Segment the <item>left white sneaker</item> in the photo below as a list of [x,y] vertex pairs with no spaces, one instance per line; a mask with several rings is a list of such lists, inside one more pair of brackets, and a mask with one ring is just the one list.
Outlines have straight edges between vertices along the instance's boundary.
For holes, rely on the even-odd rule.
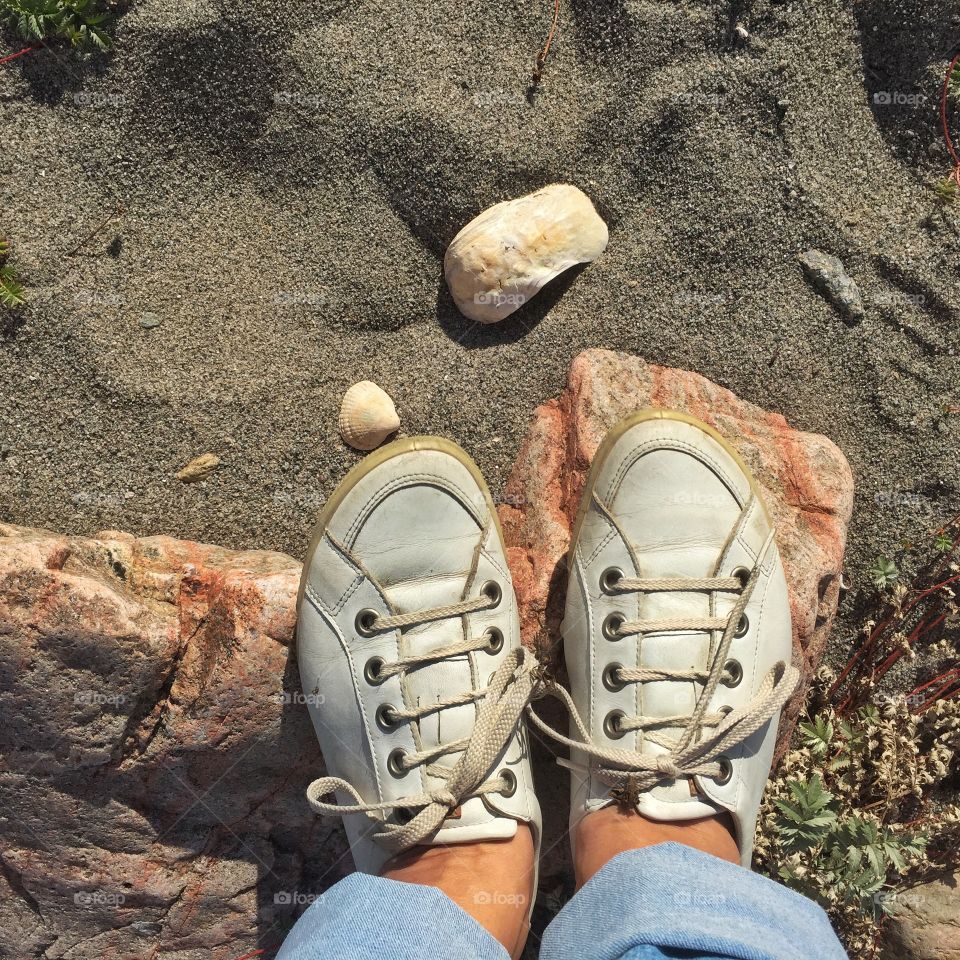
[[[459,446],[435,436],[398,440],[368,456],[349,473],[322,510],[306,560],[298,600],[298,652],[301,680],[329,775],[310,784],[307,797],[317,813],[342,814],[356,866],[362,872],[377,873],[394,854],[417,844],[446,844],[515,836],[518,822],[530,824],[538,853],[541,827],[522,715],[533,686],[534,658],[521,646],[518,614],[496,511],[479,469]],[[335,791],[339,804],[321,799]]]

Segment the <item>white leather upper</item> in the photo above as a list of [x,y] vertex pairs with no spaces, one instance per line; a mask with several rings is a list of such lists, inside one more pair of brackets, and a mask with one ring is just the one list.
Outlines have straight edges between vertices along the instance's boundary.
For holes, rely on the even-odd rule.
[[[587,486],[579,535],[572,546],[563,635],[572,696],[595,744],[652,754],[665,754],[669,750],[648,740],[641,729],[611,738],[604,729],[604,717],[618,709],[628,716],[652,718],[692,714],[703,684],[692,680],[659,680],[626,684],[620,691],[609,690],[602,681],[604,669],[613,662],[628,668],[709,670],[720,632],[679,630],[606,639],[601,628],[607,615],[616,613],[631,621],[704,615],[722,617],[732,609],[737,596],[721,592],[637,592],[611,595],[601,589],[601,576],[607,568],[619,568],[627,578],[697,578],[734,576],[738,568],[752,569],[771,529],[759,496],[744,513],[751,496],[751,482],[727,449],[704,429],[679,419],[655,418],[633,423],[595,460]],[[639,796],[638,810],[656,820],[687,820],[728,810],[734,818],[744,865],[749,865],[760,798],[768,776],[777,731],[776,717],[728,754],[733,774],[724,786],[704,776],[664,782]],[[790,662],[792,649],[790,613],[785,578],[775,544],[769,550],[746,610],[748,625],[746,635],[734,639],[727,657],[741,664],[743,677],[737,686],[718,685],[707,712],[748,706],[766,672],[779,661]],[[609,787],[590,772],[586,755],[574,750],[571,792],[571,836],[585,813],[610,803]],[[661,727],[658,732],[677,739],[681,728]]]
[[[429,449],[430,438],[422,438],[427,449],[408,449],[403,440],[378,452],[378,464],[333,495],[339,500],[307,562],[305,595],[299,611],[298,652],[301,679],[329,774],[347,780],[367,803],[396,799],[443,787],[443,779],[427,775],[424,764],[398,777],[389,771],[388,757],[398,746],[411,753],[471,735],[476,715],[475,703],[449,707],[386,731],[377,724],[377,708],[386,703],[406,710],[483,687],[509,651],[520,644],[519,620],[510,575],[489,499],[463,460],[444,449]],[[436,844],[514,836],[517,821],[530,823],[539,844],[540,813],[533,789],[525,730],[521,726],[488,774],[491,781],[505,767],[514,773],[518,787],[511,797],[495,794],[471,798],[455,810],[429,842]],[[500,585],[503,597],[495,608],[363,638],[354,623],[360,610],[373,609],[383,617],[440,607],[478,596],[487,580]],[[368,683],[363,670],[372,656],[389,662],[482,635],[489,626],[499,628],[505,640],[500,652],[475,651],[409,671],[376,684]],[[363,814],[347,814],[344,821],[358,870],[377,873],[390,855],[370,837],[378,823]],[[446,754],[437,761],[451,767],[460,754]],[[340,803],[355,802],[338,794]]]

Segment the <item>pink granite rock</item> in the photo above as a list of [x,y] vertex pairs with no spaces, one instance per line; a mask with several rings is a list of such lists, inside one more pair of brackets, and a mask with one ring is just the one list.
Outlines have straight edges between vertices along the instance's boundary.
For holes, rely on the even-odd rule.
[[777,536],[790,590],[796,657],[805,681],[787,708],[781,728],[781,744],[790,731],[809,680],[823,654],[837,606],[847,525],[852,511],[853,478],[842,452],[826,437],[792,429],[781,415],[764,411],[694,373],[652,365],[635,356],[603,350],[588,350],[574,358],[562,396],[537,407],[507,486],[500,513],[509,547],[508,555],[518,595],[524,640],[535,645],[543,658],[556,660],[566,581],[565,556],[586,473],[607,430],[628,414],[647,407],[675,409],[697,417],[722,433],[740,453],[760,483],[777,525]]
[[306,898],[350,868],[341,834],[332,821],[315,819],[302,797],[305,785],[323,769],[290,654],[299,563],[279,553],[233,551],[160,537],[140,539],[114,532],[84,540],[0,525],[0,917],[0,957],[130,958],[174,954],[178,957],[229,960],[257,947],[275,947]]

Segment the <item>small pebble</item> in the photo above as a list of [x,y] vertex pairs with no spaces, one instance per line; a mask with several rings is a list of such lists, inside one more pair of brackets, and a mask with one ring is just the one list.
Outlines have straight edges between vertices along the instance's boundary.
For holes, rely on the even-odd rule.
[[809,281],[841,314],[848,323],[857,324],[864,319],[865,313],[861,291],[857,285],[846,272],[842,263],[838,258],[811,248],[800,255],[800,262]]
[[204,479],[212,473],[220,464],[220,458],[214,454],[206,453],[193,459],[182,469],[177,474],[177,478],[185,483],[197,482]]
[[152,329],[158,327],[162,322],[161,317],[155,313],[144,313],[140,315],[139,322],[140,326],[145,329]]

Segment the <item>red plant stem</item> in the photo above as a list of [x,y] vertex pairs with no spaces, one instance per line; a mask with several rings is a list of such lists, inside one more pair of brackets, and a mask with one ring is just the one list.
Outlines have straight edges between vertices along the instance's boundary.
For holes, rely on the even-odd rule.
[[923,684],[918,686],[908,694],[908,697],[913,697],[935,684],[940,683],[949,678],[952,679],[954,675],[960,679],[960,667],[953,667]]
[[[960,580],[960,575],[955,575],[922,591],[912,598],[910,602],[889,616],[886,620],[874,627],[867,639],[848,661],[838,677],[831,686],[828,695],[831,699],[857,664],[872,648],[875,642],[886,628],[890,625],[899,614],[902,618],[928,596],[951,584]],[[840,712],[846,707],[847,701],[845,700]],[[916,631],[910,636],[915,637]]]
[[0,58],[0,65],[10,62],[26,54],[35,50],[40,49],[40,45],[30,45],[13,54]]
[[949,683],[934,693],[921,707],[918,712],[922,714],[936,702],[953,699],[960,693],[960,682],[956,686],[952,687]]
[[960,169],[960,158],[957,153],[950,134],[947,112],[947,104],[951,77],[958,62],[960,62],[960,54],[957,54],[952,60],[948,69],[944,82],[941,97],[940,109],[941,119],[944,136],[948,150],[954,163],[955,168]]

